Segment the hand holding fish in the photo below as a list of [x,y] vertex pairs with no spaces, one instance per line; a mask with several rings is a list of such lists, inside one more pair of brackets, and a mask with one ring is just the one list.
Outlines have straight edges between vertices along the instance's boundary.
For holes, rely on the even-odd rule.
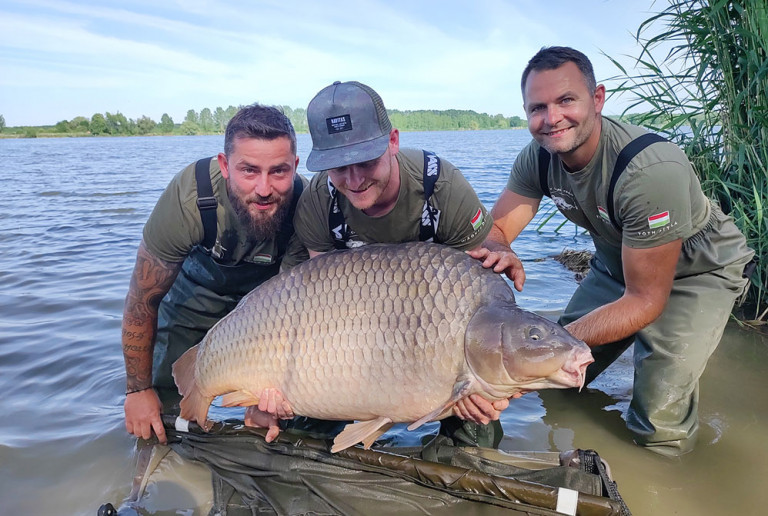
[[246,410],[244,419],[245,425],[260,428],[269,428],[265,440],[271,443],[278,435],[280,431],[279,422],[280,419],[292,419],[294,416],[293,410],[287,400],[285,400],[280,390],[272,388],[266,388],[260,393],[258,405],[249,406]]
[[453,413],[461,419],[468,420],[484,425],[499,419],[500,415],[509,405],[509,399],[503,399],[492,402],[477,394],[473,394],[469,396],[461,399],[453,406]]
[[512,281],[517,291],[522,291],[525,280],[525,272],[522,263],[515,253],[509,247],[487,240],[481,247],[467,251],[467,254],[476,259],[481,261],[483,267],[492,269],[495,273],[504,274]]

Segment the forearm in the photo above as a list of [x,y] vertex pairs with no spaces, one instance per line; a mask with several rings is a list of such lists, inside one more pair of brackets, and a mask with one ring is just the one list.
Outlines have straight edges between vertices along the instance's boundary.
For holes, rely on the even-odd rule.
[[593,347],[619,341],[633,335],[654,321],[663,312],[663,304],[654,303],[635,296],[625,295],[616,301],[600,307],[577,320],[570,323],[565,327],[572,335],[586,342],[588,346]]
[[680,254],[682,241],[679,239],[667,244],[651,248],[637,249],[622,246],[622,261],[626,287],[622,297],[593,311],[581,318],[569,324],[565,328],[576,337],[582,339],[591,347],[618,341],[633,335],[653,322],[662,314],[672,289],[676,267]]
[[133,392],[152,387],[152,371],[153,351],[157,325],[157,311],[152,314],[142,310],[129,294],[123,316],[122,331],[122,345],[126,374],[126,392]]
[[492,251],[506,251],[510,250],[511,240],[507,239],[502,231],[495,223],[482,245],[482,246]]
[[152,384],[152,364],[154,343],[157,331],[158,309],[161,301],[175,280],[181,268],[181,263],[166,262],[152,255],[146,248],[142,242],[139,247],[136,263],[125,302],[122,325],[122,344],[126,370],[126,392],[148,389]]

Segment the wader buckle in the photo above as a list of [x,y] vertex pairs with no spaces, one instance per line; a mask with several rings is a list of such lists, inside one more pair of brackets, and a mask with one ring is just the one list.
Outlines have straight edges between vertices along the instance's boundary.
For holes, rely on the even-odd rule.
[[203,197],[197,199],[197,207],[201,210],[217,209],[218,203],[215,197]]

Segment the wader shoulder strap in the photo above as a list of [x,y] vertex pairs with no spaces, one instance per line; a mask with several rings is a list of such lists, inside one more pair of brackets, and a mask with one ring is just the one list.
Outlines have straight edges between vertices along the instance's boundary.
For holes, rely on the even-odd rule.
[[348,226],[345,221],[344,216],[340,209],[338,197],[339,195],[338,191],[331,182],[330,177],[327,177],[327,184],[331,198],[331,203],[329,211],[329,218],[328,220],[330,233],[335,249],[347,249],[346,243],[350,237],[350,231]]
[[[425,202],[420,225],[419,241],[434,241],[436,236],[437,218],[437,211],[432,205],[430,200],[434,192],[436,183],[440,175],[441,167],[440,159],[433,152],[423,151],[424,157],[423,175],[424,193]],[[328,177],[327,183],[331,199],[329,214],[329,228],[335,249],[347,249],[346,244],[350,237],[351,233],[350,229],[346,223],[340,208],[338,199],[339,193]]]
[[425,201],[421,220],[419,240],[423,242],[435,242],[437,221],[437,211],[432,205],[430,200],[434,192],[435,186],[441,171],[441,166],[440,159],[432,152],[424,151],[423,183],[424,187],[424,197]]
[[549,152],[543,147],[539,147],[538,160],[538,167],[540,186],[543,192],[546,197],[551,197],[548,182],[548,173],[551,156]]
[[634,157],[648,146],[654,143],[668,141],[664,138],[654,133],[646,133],[629,142],[620,152],[615,163],[612,173],[607,198],[607,209],[611,222],[617,230],[621,231],[621,227],[616,218],[614,211],[614,192],[616,183],[623,172]]
[[215,243],[217,234],[217,221],[216,210],[218,203],[215,197],[214,198],[210,174],[210,163],[213,157],[209,157],[197,161],[195,165],[195,175],[197,187],[197,205],[199,210],[204,231],[202,246],[207,249],[211,249]]
[[290,209],[291,219],[298,203],[299,199],[303,192],[304,185],[298,172],[295,173],[293,188],[293,197]]
[[[668,140],[654,133],[646,133],[631,141],[620,151],[614,166],[611,176],[607,198],[607,209],[611,222],[616,229],[621,231],[621,227],[616,218],[614,211],[614,194],[615,186],[619,178],[628,165],[635,156],[651,144],[658,142],[663,142]],[[548,172],[551,159],[550,153],[540,146],[538,158],[538,168],[540,184],[542,190],[547,197],[551,197],[548,182]]]
[[298,172],[295,172],[293,186],[293,196],[287,216],[283,222],[280,231],[276,237],[278,248],[278,256],[283,257],[287,250],[290,239],[295,232],[293,221],[298,201],[303,191],[304,186],[301,178]]

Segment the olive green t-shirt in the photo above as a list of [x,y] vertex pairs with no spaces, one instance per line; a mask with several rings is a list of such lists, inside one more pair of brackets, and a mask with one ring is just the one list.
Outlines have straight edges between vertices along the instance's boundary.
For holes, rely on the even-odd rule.
[[[195,177],[195,163],[182,170],[173,178],[160,197],[143,229],[143,239],[149,251],[158,258],[171,262],[183,262],[194,246],[202,243],[204,231],[197,203],[197,183]],[[268,265],[282,258],[284,267],[288,267],[307,259],[308,255],[295,234],[291,238],[284,257],[280,257],[276,240],[272,239],[258,242],[249,241],[229,201],[225,180],[221,174],[218,162],[214,157],[209,168],[214,196],[217,200],[217,236],[212,253],[217,262],[223,265],[235,265],[246,262]],[[308,181],[300,176],[306,190]]]
[[[608,213],[607,197],[612,171],[619,152],[631,141],[646,132],[641,128],[616,122],[604,117],[599,145],[591,161],[581,170],[568,172],[556,157],[551,160],[549,171],[549,186],[552,200],[565,217],[615,246],[625,245],[634,248],[646,248],[655,247],[680,238],[687,239],[704,227],[709,217],[709,202],[703,193],[698,179],[682,150],[673,143],[654,143],[633,158],[617,181],[614,194],[614,214],[622,229],[618,230],[612,225]],[[539,145],[534,140],[520,153],[513,166],[507,188],[528,198],[539,198],[543,196],[538,173],[538,159]]]
[[[410,149],[401,149],[396,156],[400,171],[400,189],[396,203],[391,212],[379,217],[371,217],[354,207],[343,195],[339,194],[339,205],[346,223],[354,231],[348,246],[359,245],[363,243],[399,243],[419,240],[421,218],[425,200],[423,178],[424,156],[422,150]],[[445,160],[441,159],[441,171],[430,200],[433,207],[439,211],[436,232],[436,241],[461,250],[469,250],[481,245],[492,228],[492,219],[470,185],[458,169]],[[334,249],[334,244],[329,227],[329,215],[331,204],[331,196],[328,185],[328,176],[326,172],[318,172],[300,198],[294,221],[296,231],[302,242],[309,250],[324,252]]]
[[[647,147],[632,159],[616,183],[614,194],[614,215],[621,229],[614,227],[608,214],[607,194],[614,165],[619,153],[631,141],[648,131],[603,117],[599,145],[591,161],[581,170],[568,172],[556,155],[552,157],[548,172],[548,184],[553,202],[565,217],[589,231],[598,249],[607,250],[613,271],[621,272],[621,245],[633,248],[653,248],[682,238],[683,248],[677,269],[678,276],[714,270],[731,263],[748,260],[752,253],[734,222],[704,195],[698,178],[683,151],[675,144],[668,142],[655,143]],[[544,194],[540,182],[538,167],[539,144],[533,140],[519,154],[513,166],[507,185],[508,189],[522,196],[540,199]]]

